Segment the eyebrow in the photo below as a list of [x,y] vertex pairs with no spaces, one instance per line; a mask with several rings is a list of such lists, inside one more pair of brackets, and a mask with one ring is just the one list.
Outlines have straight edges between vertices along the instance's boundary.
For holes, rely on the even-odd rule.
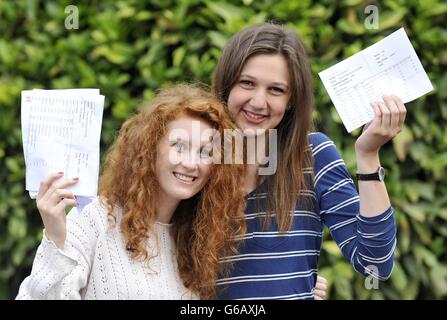
[[[173,143],[182,142],[189,145],[191,144],[191,141],[188,141],[179,137],[178,136],[175,140],[170,138],[169,143]],[[212,144],[212,141],[206,140],[200,142],[200,147],[202,148],[210,144]]]
[[[281,85],[286,87],[287,88],[288,88],[288,84],[284,82],[280,81],[281,82],[274,82],[271,84],[276,85]],[[240,77],[246,77],[253,80],[257,80],[258,79],[250,75],[246,74],[241,74]]]

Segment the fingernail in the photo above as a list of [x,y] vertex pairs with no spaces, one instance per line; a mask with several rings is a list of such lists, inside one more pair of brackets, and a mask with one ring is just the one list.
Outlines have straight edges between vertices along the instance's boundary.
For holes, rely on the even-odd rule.
[[63,174],[63,172],[58,172],[59,175]]
[[76,178],[73,178],[74,181],[79,181],[79,177],[74,177]]

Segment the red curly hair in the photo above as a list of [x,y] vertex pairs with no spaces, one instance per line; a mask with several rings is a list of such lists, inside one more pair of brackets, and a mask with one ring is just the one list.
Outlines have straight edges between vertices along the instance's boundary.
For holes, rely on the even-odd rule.
[[[116,140],[106,156],[104,169],[100,179],[99,194],[108,208],[109,218],[116,222],[114,208],[122,208],[123,216],[120,222],[120,229],[124,236],[130,257],[137,260],[148,261],[153,257],[149,256],[147,245],[147,236],[157,237],[154,226],[157,216],[157,197],[159,186],[155,174],[155,165],[157,154],[157,146],[166,133],[168,124],[184,114],[206,121],[224,137],[224,129],[236,129],[221,103],[208,92],[198,86],[186,85],[180,85],[160,91],[150,104],[124,123]],[[171,232],[176,244],[178,267],[179,272],[185,286],[198,294],[201,299],[211,299],[217,295],[216,283],[217,277],[227,275],[232,265],[219,263],[219,258],[238,252],[234,239],[244,233],[246,228],[243,213],[245,206],[245,196],[243,187],[244,165],[232,164],[212,164],[209,180],[201,191],[190,199],[181,201],[173,216]],[[222,137],[221,147],[226,143]]]

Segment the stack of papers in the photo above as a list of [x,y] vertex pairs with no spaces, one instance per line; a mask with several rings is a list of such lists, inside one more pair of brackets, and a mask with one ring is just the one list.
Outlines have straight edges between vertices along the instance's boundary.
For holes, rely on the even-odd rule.
[[382,96],[386,94],[397,95],[405,103],[416,99],[434,89],[418,58],[414,49],[403,28],[400,29],[378,42],[335,65],[319,73],[321,79],[329,95],[347,130],[349,132],[371,121],[374,117],[374,112],[369,102],[383,101]]
[[23,147],[26,167],[26,188],[29,192],[31,198],[36,198],[41,182],[51,173],[64,172],[64,176],[54,183],[57,185],[66,179],[78,177],[80,181],[75,185],[69,188],[76,196],[93,197],[97,195],[99,170],[99,148],[104,102],[104,96],[100,95],[99,89],[35,90],[22,90],[21,103],[21,118]]

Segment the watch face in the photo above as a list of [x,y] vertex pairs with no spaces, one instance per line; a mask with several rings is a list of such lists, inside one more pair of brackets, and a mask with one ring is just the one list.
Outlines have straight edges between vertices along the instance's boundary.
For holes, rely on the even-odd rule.
[[378,173],[380,181],[383,181],[385,176],[385,171],[383,167],[380,167],[378,171]]

